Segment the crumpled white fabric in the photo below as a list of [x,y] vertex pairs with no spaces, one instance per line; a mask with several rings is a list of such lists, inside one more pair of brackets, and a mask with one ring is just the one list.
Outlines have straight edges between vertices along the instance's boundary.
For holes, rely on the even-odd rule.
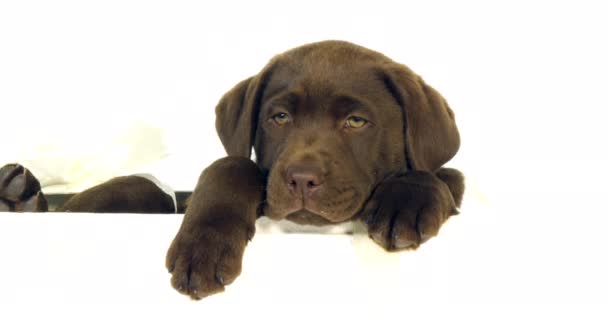
[[11,141],[3,141],[4,150],[0,154],[0,166],[9,163],[20,163],[29,169],[40,181],[45,193],[64,193],[79,192],[117,176],[139,173],[147,173],[157,176],[156,172],[168,155],[164,129],[142,122],[132,122],[110,126],[102,132],[92,132],[87,130],[86,126],[59,129],[55,132],[38,132],[34,135],[26,136],[21,135]]

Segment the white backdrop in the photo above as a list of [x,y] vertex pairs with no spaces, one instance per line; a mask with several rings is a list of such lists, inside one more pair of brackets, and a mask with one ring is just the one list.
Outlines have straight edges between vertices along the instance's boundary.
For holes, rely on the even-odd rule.
[[[507,219],[521,219],[520,230],[513,230],[512,237],[532,236],[541,250],[550,249],[554,256],[586,248],[583,266],[599,272],[589,274],[587,280],[607,284],[606,278],[597,278],[603,265],[606,217],[606,119],[608,12],[600,1],[476,1],[312,1],[298,2],[276,1],[0,1],[0,162],[18,161],[30,166],[37,175],[46,177],[46,184],[65,184],[61,190],[76,191],[116,174],[149,171],[179,190],[191,190],[203,167],[225,154],[214,131],[214,106],[222,94],[242,79],[256,73],[275,54],[304,43],[328,39],[347,40],[375,49],[411,67],[445,96],[455,112],[462,136],[462,148],[450,165],[464,170],[469,183],[464,205]],[[576,274],[564,274],[565,278],[585,277],[585,269],[577,270]]]
[[[547,3],[527,1],[519,3],[461,2],[311,2],[297,4],[275,1],[224,1],[220,2],[180,1],[115,1],[93,2],[69,1],[3,1],[0,6],[0,102],[3,137],[0,162],[19,161],[30,165],[36,174],[62,177],[74,191],[116,174],[150,170],[178,190],[191,190],[202,168],[225,154],[214,132],[214,107],[220,96],[240,80],[256,73],[276,53],[309,42],[327,39],[344,39],[375,49],[411,67],[444,94],[455,111],[463,138],[463,147],[452,165],[464,169],[472,182],[478,182],[483,192],[497,195],[514,192],[511,180],[516,179],[527,197],[536,192],[564,194],[563,183],[546,183],[553,180],[590,178],[579,171],[598,167],[603,163],[598,151],[604,125],[600,113],[606,105],[605,88],[608,71],[604,11],[600,5],[580,1]],[[544,182],[545,188],[533,187]]]

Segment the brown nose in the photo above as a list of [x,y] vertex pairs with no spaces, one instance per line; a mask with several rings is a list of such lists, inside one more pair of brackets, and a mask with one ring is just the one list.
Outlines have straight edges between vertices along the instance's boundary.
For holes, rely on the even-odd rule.
[[321,188],[323,183],[323,176],[320,168],[311,166],[293,166],[288,168],[286,176],[289,190],[293,195],[301,195],[305,197],[310,197],[313,193]]

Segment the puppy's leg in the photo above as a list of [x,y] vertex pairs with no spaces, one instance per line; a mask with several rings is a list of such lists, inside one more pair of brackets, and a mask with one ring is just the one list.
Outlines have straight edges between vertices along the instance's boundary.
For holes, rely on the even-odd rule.
[[176,209],[172,197],[165,192],[153,182],[146,178],[132,175],[113,178],[103,183],[83,191],[73,196],[56,211],[75,212],[114,213],[175,213]]
[[458,213],[457,208],[461,201],[464,190],[464,178],[457,170],[449,169],[442,169],[436,174],[420,171],[411,171],[388,179],[377,186],[361,214],[361,218],[367,224],[370,237],[385,249],[391,251],[406,249],[414,249],[438,233],[441,226],[449,217]]
[[194,299],[198,299],[224,290],[224,286],[230,284],[240,274],[243,254],[247,243],[253,236],[259,208],[263,200],[265,183],[263,174],[254,162],[249,159],[241,157],[227,157],[217,161],[203,171],[189,203],[181,226],[167,253],[166,266],[172,274],[171,282],[174,288]]
[[0,211],[33,212],[44,212],[48,210],[47,202],[41,190],[39,181],[35,178],[29,170],[18,164],[9,164],[0,168]]

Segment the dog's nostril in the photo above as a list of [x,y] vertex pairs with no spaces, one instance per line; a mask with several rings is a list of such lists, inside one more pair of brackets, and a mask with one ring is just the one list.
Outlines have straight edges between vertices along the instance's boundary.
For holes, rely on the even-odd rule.
[[322,177],[321,170],[314,167],[292,167],[287,170],[287,174],[288,188],[292,193],[303,194],[307,196],[310,195],[322,185]]

